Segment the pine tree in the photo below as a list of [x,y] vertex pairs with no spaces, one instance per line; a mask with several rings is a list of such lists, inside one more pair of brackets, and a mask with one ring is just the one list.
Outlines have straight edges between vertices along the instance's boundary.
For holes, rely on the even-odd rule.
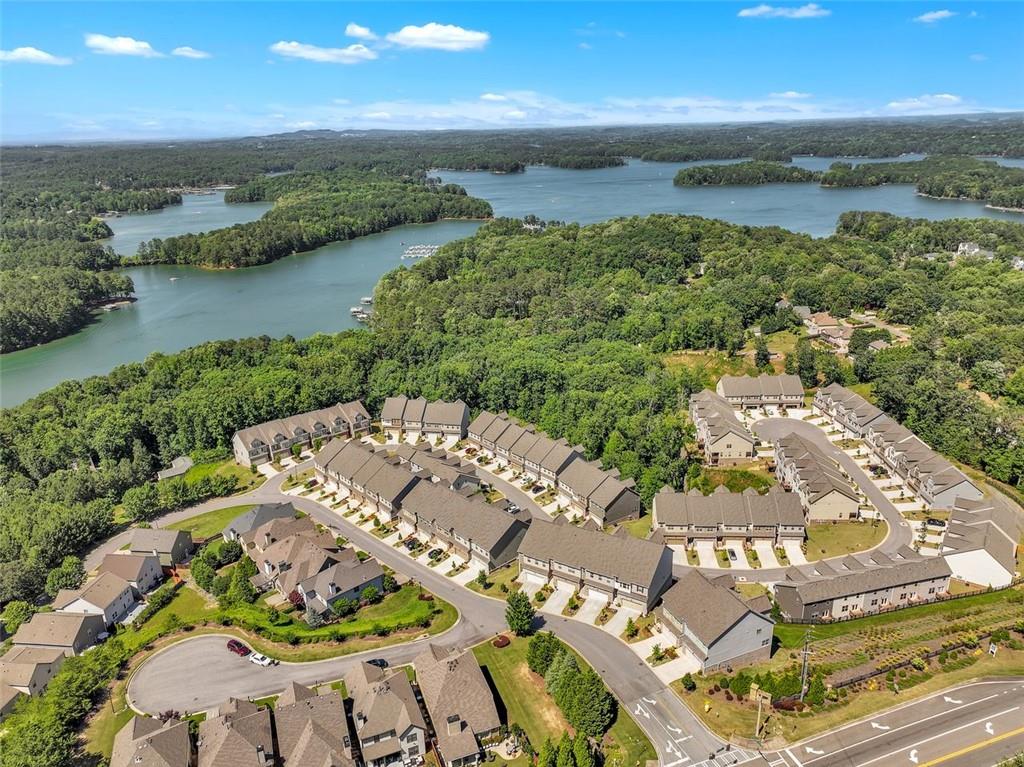
[[567,732],[563,732],[559,744],[557,752],[556,767],[575,767],[573,751],[573,745]]
[[523,592],[514,592],[508,596],[505,614],[508,627],[518,636],[526,636],[532,633],[532,625],[535,614],[535,610],[531,604],[528,596]]
[[596,761],[589,741],[587,737],[582,731],[578,731],[573,743],[573,751],[575,767],[596,767]]
[[547,738],[541,747],[537,761],[537,767],[556,767],[557,750],[549,738]]
[[761,335],[757,335],[755,343],[755,363],[758,368],[766,368],[770,363],[771,356],[765,338]]

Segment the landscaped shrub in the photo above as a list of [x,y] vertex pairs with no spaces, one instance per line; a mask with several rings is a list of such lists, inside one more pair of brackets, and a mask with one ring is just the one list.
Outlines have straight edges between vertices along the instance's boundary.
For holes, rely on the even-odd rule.
[[133,621],[132,626],[135,630],[139,630],[154,614],[171,602],[178,590],[183,584],[179,581],[172,581],[165,584],[152,593],[147,600],[147,605],[141,613]]
[[497,648],[502,648],[506,647],[511,643],[508,637],[504,635],[500,635],[492,641],[492,645]]

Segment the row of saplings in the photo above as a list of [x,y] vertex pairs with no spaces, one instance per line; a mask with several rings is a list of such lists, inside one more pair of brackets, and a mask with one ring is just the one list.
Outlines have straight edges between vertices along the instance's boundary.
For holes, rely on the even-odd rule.
[[[812,674],[803,702],[798,699],[801,689],[801,676],[799,668],[792,668],[779,673],[774,673],[770,671],[754,674],[742,671],[731,677],[724,675],[711,680],[705,692],[709,697],[723,691],[726,701],[737,701],[741,703],[748,700],[752,686],[756,684],[758,689],[771,695],[773,707],[779,710],[790,711],[801,711],[807,706],[821,706],[827,701],[836,701],[847,694],[844,688],[837,690],[826,686],[823,674],[819,671]],[[698,687],[698,679],[688,672],[680,680],[681,687],[688,692],[695,692]]]

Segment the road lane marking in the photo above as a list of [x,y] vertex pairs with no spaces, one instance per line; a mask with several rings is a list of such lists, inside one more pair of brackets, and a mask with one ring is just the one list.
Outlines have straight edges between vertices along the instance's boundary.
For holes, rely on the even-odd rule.
[[946,731],[893,751],[860,763],[855,767],[863,767],[906,751],[909,748],[913,748],[916,752],[916,747],[920,746],[940,738],[947,737],[953,733],[984,722],[1019,710],[1021,706],[1015,706],[987,717],[976,720]]
[[889,726],[883,725],[873,721],[871,723],[871,728],[886,731],[890,730],[892,728]]
[[805,749],[807,753],[817,755],[824,755],[826,751],[818,750],[814,749],[809,746],[808,745]]
[[946,761],[994,744],[1001,741],[1024,733],[1024,726],[1017,729],[974,744],[929,761],[919,767],[933,767]]
[[[984,698],[964,704],[956,708],[948,709],[944,710],[932,715],[898,727],[894,728],[889,731],[871,736],[859,741],[846,745],[841,751],[847,751],[853,748],[883,737],[887,737],[907,728],[916,727],[932,719],[951,714],[963,709],[979,704],[998,697],[997,693]],[[814,740],[818,740],[835,734],[835,732],[820,736]],[[807,761],[807,764],[817,761],[820,757],[816,757]]]
[[949,696],[943,696],[944,701],[948,703],[957,704],[962,704],[962,700],[956,700]]
[[656,700],[645,697],[643,697],[642,700],[650,705],[654,705],[658,702]]
[[675,727],[671,725],[666,725],[667,730],[676,734],[681,734],[682,730],[679,728]]
[[919,760],[917,755],[918,753],[918,749],[912,749],[909,754],[909,759],[913,764],[918,764]]
[[795,756],[791,750],[787,748],[785,752],[793,761],[796,767],[804,767],[800,760]]
[[994,735],[994,730],[992,722],[986,722],[985,726],[985,730],[987,734],[992,735]]

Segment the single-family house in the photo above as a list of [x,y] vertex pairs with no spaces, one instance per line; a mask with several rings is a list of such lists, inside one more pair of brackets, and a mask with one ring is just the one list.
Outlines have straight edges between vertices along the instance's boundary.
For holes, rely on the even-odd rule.
[[228,523],[222,532],[223,538],[227,540],[239,540],[248,533],[275,519],[289,520],[295,518],[296,512],[291,502],[277,503],[260,504],[237,516]]
[[854,333],[854,328],[849,326],[826,327],[822,328],[818,336],[823,341],[833,348],[841,355],[846,355],[849,351],[849,345]]
[[814,337],[820,335],[823,329],[839,327],[841,323],[827,311],[823,311],[810,314],[803,319],[803,323],[808,329],[808,335]]
[[352,735],[341,695],[337,690],[322,695],[309,688],[293,682],[280,695],[274,705],[273,715],[280,763],[286,766],[292,765],[316,767],[355,767]]
[[164,722],[157,718],[135,716],[115,734],[109,767],[192,767],[195,763],[188,722],[172,718]]
[[380,595],[384,593],[384,572],[377,560],[372,558],[361,560],[352,548],[342,549],[334,558],[334,562],[318,572],[298,582],[296,589],[302,597],[307,609],[315,610],[321,614],[327,613],[333,604],[341,599],[358,600],[363,591],[369,587],[375,588]]
[[[41,693],[60,668],[66,656],[63,649],[54,647],[14,646],[0,658],[0,687],[10,688],[13,692],[8,692],[4,697],[12,701],[21,696],[31,696]],[[0,720],[7,713],[0,704]]]
[[217,715],[200,723],[197,742],[199,767],[274,767],[275,759],[271,714],[268,708],[260,707],[249,701],[232,698],[217,709]]
[[341,561],[341,548],[330,534],[325,532],[315,536],[293,535],[272,544],[261,552],[250,553],[259,572],[250,579],[258,590],[277,589],[282,596],[289,597],[293,591],[297,591],[299,584]]
[[132,538],[128,548],[130,554],[146,554],[158,557],[162,568],[172,568],[188,559],[193,550],[194,546],[190,532],[181,530],[161,529],[137,529],[133,531]]
[[123,579],[131,585],[137,595],[144,595],[157,586],[164,579],[159,557],[151,554],[135,554],[118,552],[106,554],[98,569],[99,573],[110,573]]
[[665,545],[624,536],[620,537],[572,525],[533,520],[519,547],[520,580],[546,584],[550,582],[556,587],[580,592],[581,596],[602,598],[611,603],[634,607],[645,613],[652,609],[661,593],[670,585],[672,572],[672,553]]
[[168,479],[184,475],[194,464],[192,458],[188,456],[178,456],[172,460],[170,467],[157,472],[157,480],[163,480]]
[[103,615],[97,614],[55,612],[35,613],[31,619],[20,626],[14,636],[12,644],[16,647],[58,648],[67,656],[78,655],[98,642],[105,632],[106,626]]
[[254,559],[276,543],[296,536],[301,537],[314,538],[321,535],[321,531],[310,517],[304,516],[292,516],[271,518],[257,527],[251,529],[242,534],[238,539],[244,551],[249,553]]
[[690,568],[663,596],[657,612],[662,628],[674,638],[677,645],[686,649],[699,661],[701,673],[707,674],[714,671],[765,661],[770,659],[774,621],[753,609],[732,589],[711,581],[698,570]]
[[435,742],[442,764],[448,767],[469,767],[482,761],[483,745],[499,736],[501,724],[490,687],[472,651],[466,650],[447,652],[432,643],[414,662],[417,682],[429,715]]
[[415,692],[404,670],[384,670],[365,662],[360,662],[347,673],[344,679],[347,691],[352,700],[350,712],[364,767],[382,767],[398,761],[406,765],[420,765],[426,753],[428,728]]
[[131,612],[136,603],[135,590],[127,580],[110,572],[103,572],[86,583],[79,589],[60,589],[53,602],[53,608],[59,612],[93,614],[102,616],[106,627],[119,623]]

